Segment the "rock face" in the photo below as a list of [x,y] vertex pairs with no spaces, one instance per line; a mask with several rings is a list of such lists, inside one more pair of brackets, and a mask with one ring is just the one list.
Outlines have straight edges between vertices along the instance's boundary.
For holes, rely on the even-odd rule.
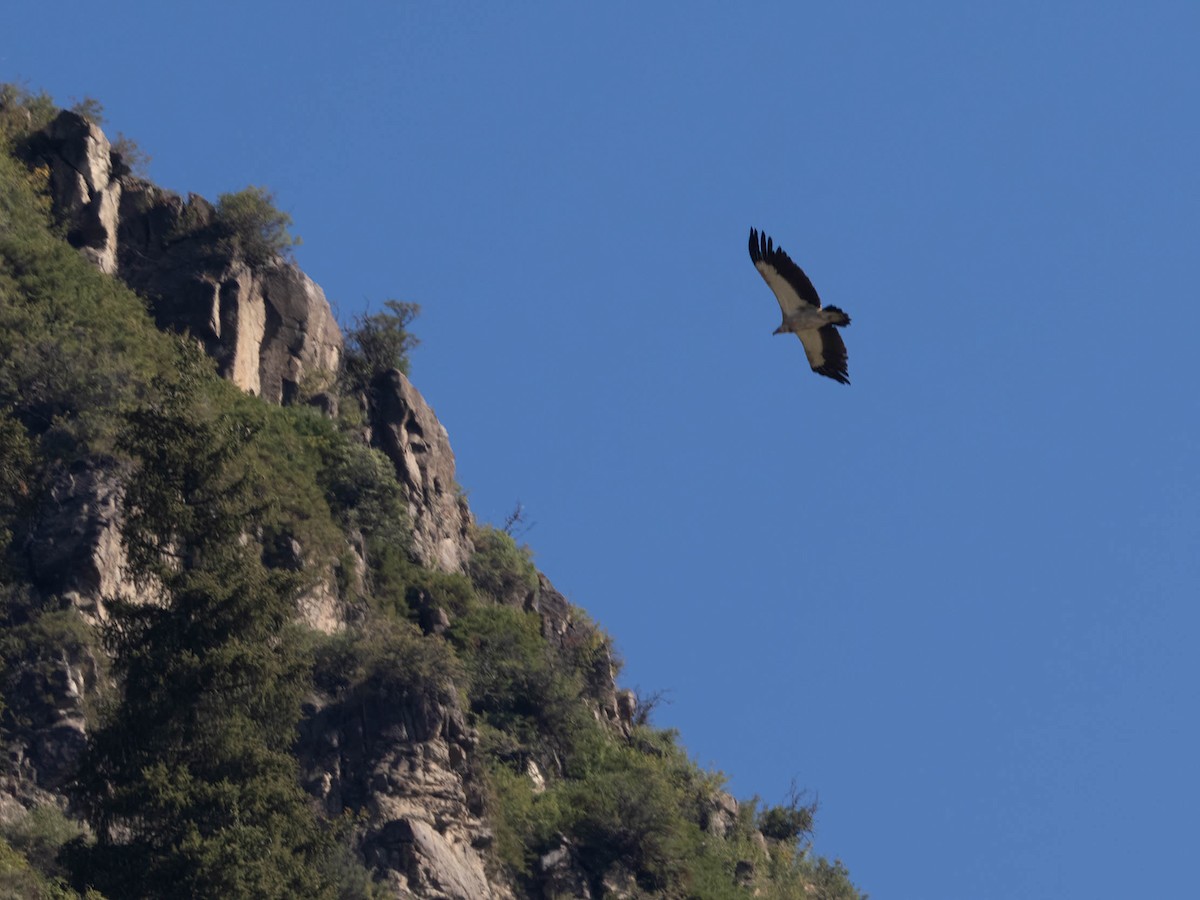
[[588,694],[595,699],[597,712],[615,726],[628,733],[636,711],[636,700],[626,696],[623,700],[616,687],[616,664],[607,641],[600,641],[601,633],[593,623],[584,616],[558,591],[544,574],[539,571],[537,588],[526,601],[525,608],[538,614],[541,620],[542,634],[551,645],[560,650],[568,650],[582,645],[597,644],[593,665],[586,675]]
[[50,168],[50,182],[57,214],[69,223],[68,240],[77,247],[103,272],[113,275],[117,268],[116,244],[118,211],[122,190],[121,180],[113,178],[112,154],[108,140],[98,126],[78,114],[63,111],[44,131],[39,149]]
[[[22,723],[15,729],[5,747],[4,773],[0,778],[0,821],[12,818],[20,808],[57,802],[68,786],[87,743],[87,721],[84,709],[87,698],[96,694],[98,680],[98,664],[92,653],[77,643],[65,642],[53,655],[28,666],[15,693],[19,695]],[[79,615],[74,610],[67,615]]]
[[124,582],[124,552],[120,540],[120,507],[124,469],[113,459],[97,457],[79,462],[57,476],[38,507],[35,526],[26,547],[34,590],[19,601],[26,608],[27,628],[37,628],[43,638],[27,646],[20,682],[7,700],[16,725],[5,748],[5,774],[0,777],[0,820],[11,817],[21,808],[56,802],[72,776],[87,741],[86,705],[97,693],[100,665],[79,634],[104,617],[104,598],[134,588]]
[[458,491],[455,475],[455,461],[446,430],[420,394],[401,372],[392,370],[379,376],[372,385],[371,410],[371,439],[393,462],[398,478],[404,487],[412,523],[414,549],[423,564],[450,572],[462,572],[473,551],[470,535],[471,516],[465,499]]
[[[159,326],[194,336],[217,362],[220,373],[244,390],[273,403],[285,404],[304,399],[332,413],[337,403],[326,391],[339,369],[343,338],[323,291],[295,265],[281,258],[253,267],[235,253],[222,249],[215,207],[196,194],[184,198],[127,174],[114,177],[113,153],[100,128],[75,113],[62,112],[36,142],[36,151],[50,168],[55,213],[67,223],[71,239],[101,270],[118,276],[149,301]],[[454,458],[446,431],[422,396],[400,372],[392,371],[378,378],[369,398],[371,441],[389,456],[406,491],[414,535],[414,550],[424,564],[452,572],[462,572],[472,552],[469,509],[457,489]]]
[[62,472],[50,489],[39,510],[38,523],[28,547],[30,567],[42,593],[62,597],[94,621],[102,620],[104,598],[133,591],[124,576],[125,557],[120,538],[120,508],[124,471],[113,459],[95,458],[76,463],[69,471]]
[[119,276],[149,300],[159,326],[191,334],[203,341],[206,351],[217,360],[221,374],[246,391],[270,402],[286,404],[327,387],[337,373],[344,341],[323,291],[293,264],[279,257],[263,266],[251,266],[235,253],[223,252],[214,236],[216,213],[210,203],[192,194],[187,200],[137,179],[128,179],[122,195],[118,236]]
[[492,842],[491,832],[480,818],[481,802],[469,786],[469,763],[476,745],[475,735],[466,725],[453,685],[445,685],[436,697],[377,691],[368,698],[352,698],[315,710],[304,722],[300,745],[311,792],[320,799],[331,816],[351,810],[362,815],[362,851],[368,864],[379,873],[396,897],[424,897],[454,900],[505,900],[513,895],[505,886],[490,884],[485,869],[485,852]]
[[104,272],[117,275],[149,300],[159,326],[194,335],[218,362],[223,375],[243,389],[274,403],[288,403],[327,387],[338,368],[344,341],[323,291],[292,263],[279,257],[262,265],[251,265],[234,250],[221,250],[215,207],[193,194],[186,200],[127,174],[114,177],[113,152],[99,127],[75,113],[62,112],[34,142],[34,150],[49,168],[55,214],[68,225],[68,239]]

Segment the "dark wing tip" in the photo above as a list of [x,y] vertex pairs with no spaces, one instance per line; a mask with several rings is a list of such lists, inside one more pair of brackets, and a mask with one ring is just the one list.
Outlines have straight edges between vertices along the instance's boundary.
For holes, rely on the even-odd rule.
[[844,369],[839,369],[829,364],[818,367],[814,367],[813,371],[821,375],[825,376],[845,385],[850,385],[848,374]]
[[788,255],[782,248],[774,245],[773,240],[765,233],[752,228],[750,234],[749,250],[752,261],[756,266],[762,262],[774,269],[776,273],[788,283],[804,303],[818,308],[822,305],[819,296],[806,274]]
[[755,228],[751,228],[749,240],[749,251],[752,262],[756,264],[763,260],[763,255],[762,250],[759,245],[759,233]]

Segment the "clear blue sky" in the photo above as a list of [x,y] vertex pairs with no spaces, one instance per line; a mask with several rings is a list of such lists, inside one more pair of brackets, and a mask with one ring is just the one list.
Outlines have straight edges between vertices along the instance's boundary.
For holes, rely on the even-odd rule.
[[[534,525],[526,536],[547,575],[613,633],[627,661],[625,684],[671,692],[658,722],[679,727],[693,756],[730,774],[733,792],[779,801],[793,778],[820,795],[817,850],[845,859],[857,883],[879,900],[1177,897],[1194,890],[1200,748],[1197,585],[1200,581],[1200,289],[1200,3],[1178,2],[945,3],[121,3],[12,6],[0,44],[0,79],[24,79],[62,101],[90,94],[153,156],[150,174],[166,187],[213,196],[251,183],[272,186],[305,242],[296,255],[346,320],[391,296],[423,305],[412,376],[448,428],[475,514],[500,522],[519,499]],[[808,272],[825,299],[848,310],[851,388],[811,375],[795,338],[771,336],[780,312],[746,256],[749,227],[766,228]]]

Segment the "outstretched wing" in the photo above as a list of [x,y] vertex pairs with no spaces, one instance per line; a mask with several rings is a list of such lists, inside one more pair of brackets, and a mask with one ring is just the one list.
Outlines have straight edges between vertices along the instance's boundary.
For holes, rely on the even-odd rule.
[[842,338],[836,327],[832,324],[816,329],[807,329],[795,332],[803,346],[808,360],[813,371],[844,384],[849,384],[848,371],[848,354]]
[[749,252],[753,263],[776,297],[785,317],[804,307],[821,308],[821,301],[810,280],[799,266],[781,249],[774,246],[772,241],[767,235],[752,228],[749,241]]

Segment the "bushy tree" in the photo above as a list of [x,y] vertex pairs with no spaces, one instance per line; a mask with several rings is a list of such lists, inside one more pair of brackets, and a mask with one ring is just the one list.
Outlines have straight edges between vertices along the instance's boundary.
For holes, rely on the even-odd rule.
[[[4,900],[80,900],[81,895],[70,889],[61,880],[41,872],[24,856],[4,839],[0,838],[0,897]],[[106,900],[100,893],[89,889],[82,896],[83,900]]]
[[75,100],[70,108],[73,112],[89,120],[100,128],[106,124],[106,116],[102,102],[93,96],[85,96]]
[[265,187],[249,186],[241,191],[219,195],[216,211],[216,224],[231,252],[239,254],[252,266],[266,265],[279,256],[288,256],[292,248],[302,241],[289,232],[294,220],[289,214],[278,209],[273,193]]
[[0,87],[0,141],[9,140],[17,140],[47,125],[58,111],[52,99],[45,91],[34,92],[23,85],[15,83],[2,83]]
[[473,537],[475,550],[467,566],[468,573],[476,587],[500,603],[522,603],[527,595],[538,588],[537,572],[532,562],[528,548],[519,547],[509,533],[490,527],[483,527],[475,530]]
[[409,354],[420,342],[407,328],[419,312],[418,304],[389,299],[383,303],[385,311],[357,317],[353,327],[347,333],[344,360],[344,372],[347,386],[354,390],[366,391],[377,376],[392,369],[397,369],[405,375],[409,375]]
[[30,482],[32,475],[33,449],[21,424],[11,414],[11,410],[0,409],[0,576],[4,570],[3,555],[8,546],[11,536],[11,527],[17,514],[28,502],[31,492]]
[[[64,844],[80,836],[82,832],[82,825],[77,821],[67,818],[59,808],[52,803],[31,808],[19,818],[4,823],[2,828],[3,838],[13,849],[19,851],[36,871],[49,879],[57,880],[65,874],[57,862],[57,855]],[[74,897],[75,893],[64,891],[64,895]],[[7,896],[0,887],[0,897]]]
[[316,820],[299,785],[296,760],[289,753],[309,677],[293,627],[295,576],[267,569],[244,534],[258,508],[243,452],[251,435],[236,418],[223,413],[215,395],[226,386],[208,384],[194,359],[183,361],[178,382],[160,388],[161,401],[130,414],[122,446],[140,465],[127,490],[124,537],[134,579],[163,593],[161,605],[113,601],[107,636],[121,688],[113,709],[91,737],[79,781],[79,794],[98,839],[95,848],[74,847],[77,878],[121,897],[267,898],[334,896],[322,867],[334,849]]
[[758,815],[757,827],[767,839],[794,844],[811,836],[818,804],[816,800],[807,801],[804,793],[793,783],[784,804],[764,808]]
[[561,750],[570,743],[576,719],[584,713],[579,680],[559,665],[552,649],[542,636],[538,618],[534,613],[488,603],[479,605],[454,620],[448,635],[464,661],[469,676],[471,707],[487,724],[528,753],[540,754]]
[[114,159],[114,175],[120,175],[129,173],[142,178],[147,177],[151,157],[138,143],[119,131],[116,140],[112,142],[111,148]]

